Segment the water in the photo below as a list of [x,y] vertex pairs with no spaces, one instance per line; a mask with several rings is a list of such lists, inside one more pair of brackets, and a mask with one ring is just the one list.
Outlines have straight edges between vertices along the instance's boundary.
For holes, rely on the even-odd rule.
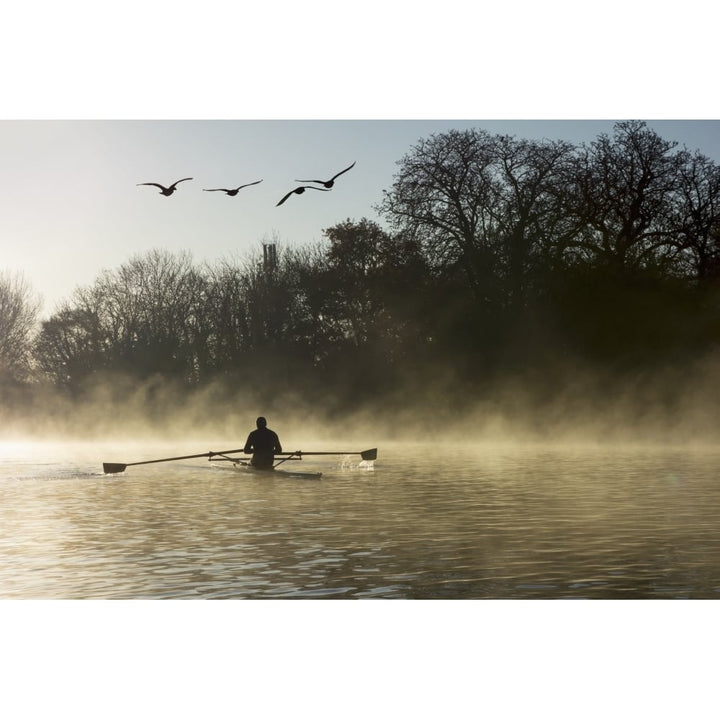
[[319,598],[520,599],[590,598],[595,599],[720,598],[720,496],[719,451],[651,448],[449,447],[441,454],[429,447],[403,444],[381,446],[374,469],[358,467],[357,458],[307,458],[292,468],[323,470],[322,480],[266,479],[214,468],[204,459],[131,467],[119,477],[102,475],[102,461],[123,462],[204,451],[202,447],[143,447],[0,443],[0,598],[235,599]]

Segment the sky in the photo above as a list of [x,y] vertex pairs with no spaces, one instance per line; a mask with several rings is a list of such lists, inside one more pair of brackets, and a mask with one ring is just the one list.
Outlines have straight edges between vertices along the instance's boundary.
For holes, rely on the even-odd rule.
[[[589,142],[619,119],[644,119],[662,135],[720,161],[720,98],[711,91],[715,26],[701,0],[687,0],[681,12],[669,13],[649,3],[609,0],[599,9],[562,0],[542,4],[513,0],[496,5],[455,0],[406,12],[402,3],[373,0],[341,10],[329,0],[242,7],[225,0],[206,0],[201,7],[184,2],[126,0],[120,13],[86,0],[68,0],[61,8],[45,0],[11,6],[0,34],[0,61],[5,69],[0,104],[0,272],[23,273],[48,315],[78,287],[90,286],[100,274],[154,248],[190,252],[197,262],[247,256],[267,241],[295,247],[322,240],[323,230],[347,219],[378,218],[373,208],[391,186],[398,162],[420,138],[452,128],[476,127],[526,138]],[[326,179],[356,161],[328,193],[309,191],[276,208],[277,201],[305,178]],[[139,182],[169,183],[191,176],[170,198]],[[234,198],[202,189],[232,186],[263,179]]]
[[[382,199],[382,193],[391,187],[398,162],[420,139],[455,128],[476,128],[533,139],[563,139],[574,143],[591,142],[600,133],[612,133],[614,120],[501,120],[475,119],[256,120],[238,119],[76,120],[70,119],[0,120],[0,269],[23,275],[43,302],[43,316],[47,316],[78,287],[91,285],[103,269],[113,270],[137,255],[155,248],[189,252],[197,262],[246,257],[269,241],[284,247],[296,247],[321,241],[324,230],[347,219],[383,221],[374,208]],[[720,163],[720,120],[648,120],[648,124],[663,137],[703,153]],[[354,162],[355,166],[337,179],[331,192],[308,192],[292,196],[279,208],[277,202],[304,179],[326,180]],[[166,186],[186,176],[194,179],[179,184],[175,193],[167,198],[156,187],[137,184],[154,181]],[[243,189],[234,197],[204,189],[232,188],[259,180],[263,182]]]

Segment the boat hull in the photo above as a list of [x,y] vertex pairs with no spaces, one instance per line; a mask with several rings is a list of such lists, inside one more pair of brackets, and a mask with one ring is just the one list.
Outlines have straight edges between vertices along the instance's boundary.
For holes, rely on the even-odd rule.
[[319,472],[314,472],[298,471],[287,469],[272,469],[266,470],[258,469],[249,464],[239,463],[233,463],[221,467],[221,469],[228,469],[250,475],[267,478],[272,478],[276,477],[298,479],[313,480],[320,479],[323,473]]

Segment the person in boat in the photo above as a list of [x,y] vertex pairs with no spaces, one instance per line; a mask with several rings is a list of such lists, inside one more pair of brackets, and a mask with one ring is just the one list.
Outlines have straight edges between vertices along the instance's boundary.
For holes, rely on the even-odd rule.
[[251,465],[259,469],[268,470],[273,468],[275,454],[283,452],[278,435],[273,431],[267,427],[267,419],[261,416],[257,418],[256,423],[257,429],[252,431],[249,435],[245,444],[243,452],[247,454],[252,453]]

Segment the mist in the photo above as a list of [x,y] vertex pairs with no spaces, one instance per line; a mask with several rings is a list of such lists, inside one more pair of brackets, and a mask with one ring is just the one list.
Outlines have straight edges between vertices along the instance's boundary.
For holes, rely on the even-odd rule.
[[31,394],[23,393],[23,405],[3,403],[0,418],[2,440],[89,441],[184,443],[191,449],[242,446],[258,415],[265,415],[288,449],[303,449],[348,443],[380,447],[381,458],[383,443],[417,443],[435,447],[440,455],[456,444],[535,444],[554,445],[621,444],[707,446],[717,444],[720,421],[720,354],[714,353],[684,368],[667,368],[653,372],[639,372],[620,380],[578,366],[556,365],[551,372],[529,371],[496,381],[481,394],[454,384],[450,372],[433,386],[419,387],[412,381],[380,397],[364,391],[354,404],[320,395],[311,397],[301,391],[272,393],[231,388],[220,382],[198,389],[181,388],[158,377],[140,383],[131,377],[99,379],[77,400],[46,386]]

